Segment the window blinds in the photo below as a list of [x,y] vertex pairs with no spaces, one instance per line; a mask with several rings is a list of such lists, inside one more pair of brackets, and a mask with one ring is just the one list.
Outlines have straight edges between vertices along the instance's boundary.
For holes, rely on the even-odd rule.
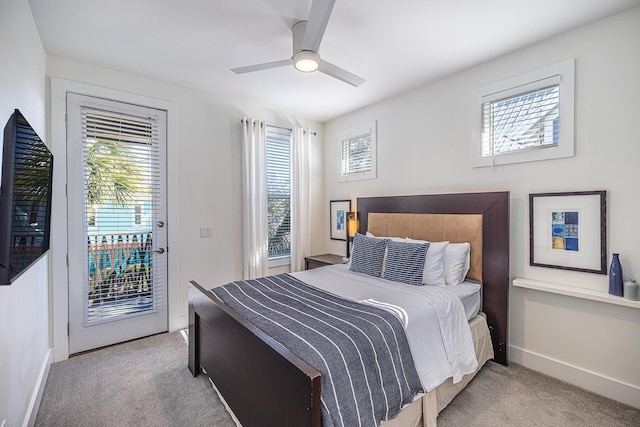
[[266,137],[267,179],[268,205],[268,235],[269,258],[284,256],[290,255],[290,244],[291,222],[290,218],[291,180],[291,130],[278,128],[273,126],[267,126]]
[[368,172],[372,169],[371,134],[367,133],[351,138],[342,140],[342,153],[341,157],[342,161],[341,168],[341,174],[345,175]]
[[160,172],[158,134],[158,121],[156,117],[142,117],[85,107],[81,107],[81,116],[84,174],[84,213],[87,242],[86,264],[89,274],[89,282],[87,288],[87,323],[94,323],[119,317],[163,310],[165,305],[164,286],[154,286],[154,283],[164,283],[167,278],[159,276],[165,270],[166,256],[154,256],[153,247],[154,222],[159,218]]
[[559,111],[560,92],[559,87],[559,77],[553,77],[537,83],[531,87],[521,87],[515,88],[508,93],[500,93],[484,98],[482,105],[482,156],[487,157],[527,149],[554,146],[558,145]]

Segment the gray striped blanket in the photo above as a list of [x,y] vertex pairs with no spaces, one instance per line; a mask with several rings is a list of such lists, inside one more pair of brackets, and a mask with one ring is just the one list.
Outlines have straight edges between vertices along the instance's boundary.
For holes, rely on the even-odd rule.
[[254,280],[233,282],[210,291],[248,320],[278,341],[321,373],[321,394],[323,426],[379,426],[380,422],[395,417],[404,405],[412,402],[414,398],[422,389],[402,324],[394,315],[382,309],[344,299],[306,284],[288,274],[281,274]]

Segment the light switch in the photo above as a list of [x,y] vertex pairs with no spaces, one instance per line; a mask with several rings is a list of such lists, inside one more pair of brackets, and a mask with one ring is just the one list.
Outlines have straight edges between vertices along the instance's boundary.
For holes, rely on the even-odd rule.
[[210,226],[201,226],[200,229],[200,237],[203,238],[208,238],[212,237],[212,227]]

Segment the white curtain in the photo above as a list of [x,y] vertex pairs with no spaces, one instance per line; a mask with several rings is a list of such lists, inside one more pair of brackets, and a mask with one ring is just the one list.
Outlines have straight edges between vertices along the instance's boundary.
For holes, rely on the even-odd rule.
[[304,269],[304,257],[310,255],[310,179],[309,175],[310,165],[309,157],[310,145],[310,131],[299,127],[295,127],[292,133],[291,156],[291,179],[292,183],[291,196],[291,272],[299,271]]
[[242,158],[243,162],[242,211],[243,251],[243,273],[244,279],[252,279],[265,276],[268,270],[268,229],[266,166],[266,125],[264,121],[244,118],[242,122]]

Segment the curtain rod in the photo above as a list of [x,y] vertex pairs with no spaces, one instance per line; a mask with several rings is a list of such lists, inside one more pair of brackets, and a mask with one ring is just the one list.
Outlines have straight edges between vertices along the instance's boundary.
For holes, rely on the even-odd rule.
[[[293,130],[290,128],[274,125],[269,124],[268,126],[273,127],[279,129],[291,131]],[[246,120],[246,118],[243,118],[240,120],[242,124],[245,124]],[[313,132],[309,131],[311,135],[316,136],[317,136],[317,132]],[[302,131],[306,134],[307,133],[306,129],[305,131]]]

